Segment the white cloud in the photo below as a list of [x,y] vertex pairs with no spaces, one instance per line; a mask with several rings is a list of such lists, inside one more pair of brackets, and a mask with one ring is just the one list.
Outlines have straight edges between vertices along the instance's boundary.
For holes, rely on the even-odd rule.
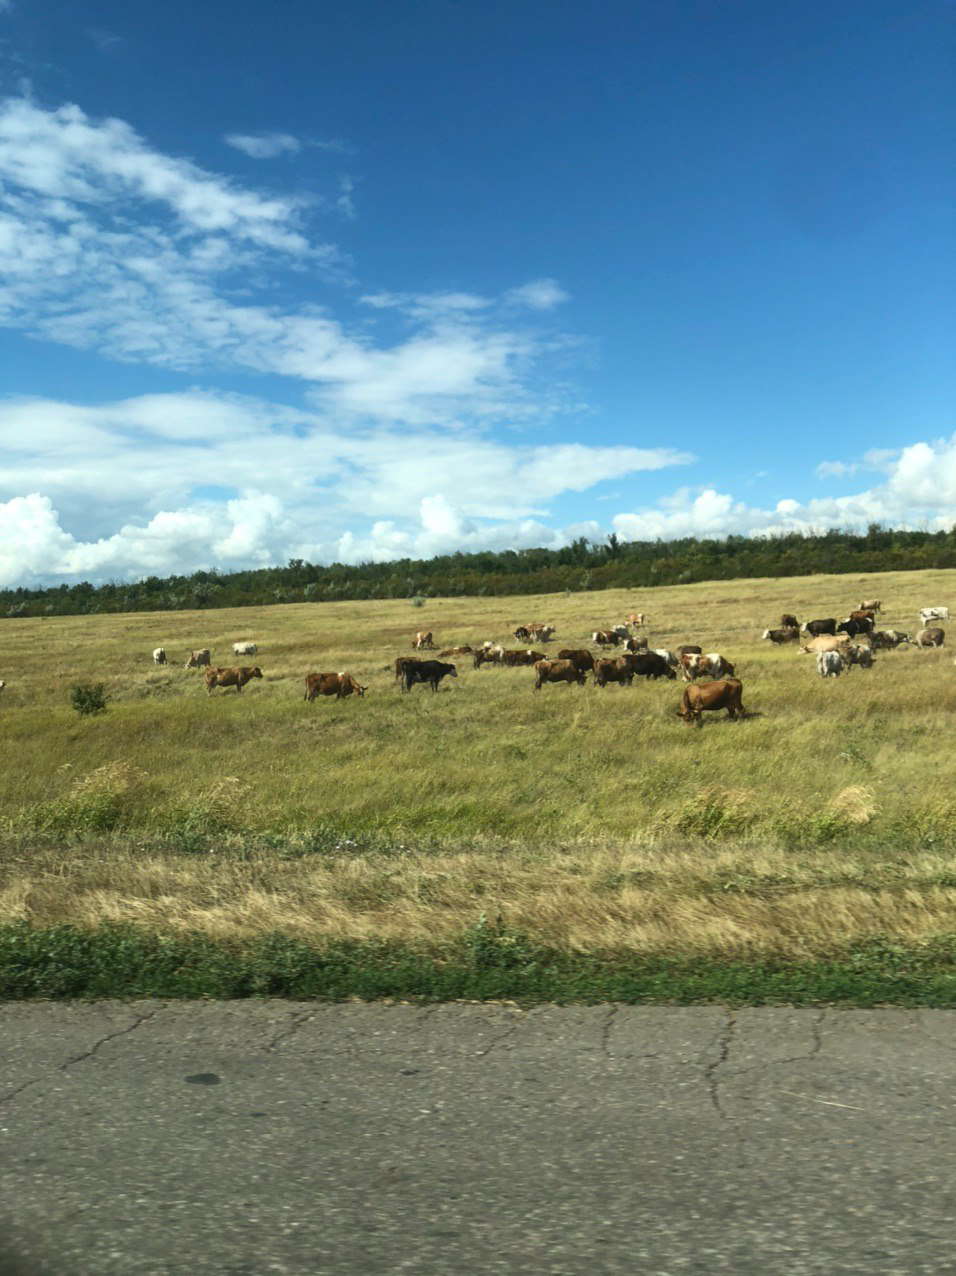
[[[418,425],[545,417],[556,407],[553,388],[533,387],[539,362],[555,347],[516,322],[514,307],[460,291],[413,294],[368,293],[372,308],[397,310],[415,326],[402,340],[382,345],[366,322],[349,328],[316,302],[294,306],[275,304],[273,272],[281,269],[303,294],[314,297],[317,281],[343,282],[343,259],[333,245],[313,241],[306,232],[306,214],[324,208],[352,217],[353,178],[340,177],[337,195],[311,203],[247,189],[186,159],[159,154],[122,120],[94,120],[73,104],[48,111],[23,97],[0,102],[0,323],[28,334],[123,360],[179,370],[219,367],[277,374],[309,383],[315,402],[344,420],[367,417]],[[563,294],[552,280],[539,280],[508,295],[538,309],[550,308]]]
[[569,299],[569,295],[554,279],[542,278],[510,290],[505,295],[505,299],[514,304],[540,310],[549,310]]
[[301,149],[301,142],[292,135],[286,133],[261,131],[253,134],[231,133],[222,138],[226,144],[242,152],[251,158],[260,159],[274,158],[284,154],[295,154]]
[[841,478],[857,472],[860,467],[854,463],[845,463],[837,461],[823,461],[816,466],[815,473],[820,479],[831,478]]
[[[343,433],[320,413],[271,404],[256,399],[191,391],[87,406],[44,400],[0,401],[0,501],[6,500],[6,524],[2,524],[3,584],[19,579],[183,571],[209,565],[238,566],[305,556],[320,561],[432,553],[460,548],[561,542],[563,533],[541,522],[554,498],[606,481],[692,460],[670,449],[503,443],[470,431],[373,425]],[[20,558],[15,547],[22,521],[36,553]]]

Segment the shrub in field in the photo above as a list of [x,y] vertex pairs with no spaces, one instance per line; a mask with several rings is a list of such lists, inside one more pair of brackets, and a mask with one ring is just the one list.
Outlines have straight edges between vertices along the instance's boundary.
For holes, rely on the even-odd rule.
[[168,836],[185,851],[205,850],[207,838],[242,830],[247,821],[249,807],[255,799],[251,787],[237,777],[227,776],[221,778],[199,793],[191,805],[175,808],[166,815],[163,821]]
[[73,685],[70,690],[70,701],[73,709],[79,714],[85,716],[105,712],[106,708],[105,688],[103,684],[82,683]]
[[110,832],[135,822],[135,808],[145,786],[146,775],[122,760],[116,760],[75,781],[67,793],[34,809],[32,822],[37,831],[77,835]]
[[425,602],[425,598],[420,595],[415,595],[410,600],[412,606],[416,608],[421,608]]

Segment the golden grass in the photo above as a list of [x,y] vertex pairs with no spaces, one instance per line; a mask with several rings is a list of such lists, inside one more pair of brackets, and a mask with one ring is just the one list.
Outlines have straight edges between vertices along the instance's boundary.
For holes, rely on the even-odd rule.
[[[759,640],[785,609],[804,617],[846,614],[865,594],[884,598],[884,624],[915,631],[917,609],[956,594],[956,571],[754,581],[528,598],[345,603],[219,611],[7,621],[0,628],[1,723],[4,741],[0,921],[63,922],[135,921],[153,928],[241,937],[275,929],[300,936],[442,940],[472,925],[481,909],[548,942],[571,947],[714,953],[830,951],[877,932],[913,940],[956,929],[956,775],[954,725],[956,678],[951,653],[904,650],[879,655],[874,670],[823,681],[808,658]],[[584,645],[590,629],[620,620],[632,609],[649,613],[652,646],[696,640],[736,662],[751,719],[738,725],[714,715],[698,733],[678,722],[679,683],[533,690],[533,670],[459,667],[460,676],[435,695],[422,687],[403,697],[389,669],[419,628],[432,628],[440,645],[506,639],[518,621],[554,622],[559,645]],[[231,664],[233,640],[256,639],[264,681],[207,698],[201,675],[181,667],[189,647],[210,646],[216,663]],[[365,700],[302,702],[305,672],[347,669],[371,688]],[[97,718],[80,719],[68,706],[68,686],[77,681],[105,682],[110,710]],[[154,669],[151,650],[165,645],[173,665]]]

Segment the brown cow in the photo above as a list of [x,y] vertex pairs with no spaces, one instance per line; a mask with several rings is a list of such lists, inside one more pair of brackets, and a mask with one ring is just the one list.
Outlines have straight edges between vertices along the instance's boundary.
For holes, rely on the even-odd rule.
[[310,703],[318,696],[334,696],[338,699],[356,694],[360,697],[364,696],[367,688],[360,685],[352,675],[346,672],[336,673],[310,673],[305,676],[306,689],[304,699]]
[[792,628],[799,629],[799,623],[795,615],[788,613],[781,614],[780,623],[780,629]]
[[936,627],[926,627],[917,632],[914,641],[917,646],[923,648],[940,648],[944,645],[945,632],[942,628]]
[[418,631],[412,644],[413,649],[430,649],[434,648],[433,635],[432,631]]
[[590,670],[594,668],[595,661],[592,653],[585,649],[561,649],[558,653],[558,660],[567,660],[573,663],[577,667],[583,670]]
[[202,666],[210,666],[210,649],[201,649],[189,653],[184,668],[198,668]]
[[235,685],[238,694],[252,678],[262,679],[261,668],[257,667],[214,667],[206,668],[205,675],[206,692],[210,694],[215,687],[227,688]]
[[604,658],[594,661],[593,677],[595,685],[602,687],[606,686],[608,682],[615,682],[625,685],[630,686],[634,676],[634,670],[627,657],[615,659]]
[[592,642],[600,646],[618,646],[621,641],[621,635],[612,630],[598,630],[591,633],[590,637]]
[[504,653],[504,649],[499,645],[493,646],[484,646],[473,651],[473,666],[476,670],[486,663],[501,664]]
[[630,625],[638,627],[644,627],[646,624],[646,617],[644,613],[630,613],[627,619]]
[[439,652],[439,657],[455,656],[473,653],[473,648],[469,645],[460,645]]
[[401,680],[404,676],[404,671],[406,666],[420,663],[419,659],[415,657],[397,657],[394,663],[394,675],[396,680]]
[[676,648],[676,653],[679,661],[686,655],[702,655],[702,647],[694,644],[686,644]]
[[536,674],[535,690],[540,690],[542,685],[546,682],[564,682],[568,684],[575,683],[583,686],[585,682],[585,671],[579,668],[569,660],[549,660],[545,659],[537,662],[535,666]]
[[871,627],[875,621],[875,612],[871,609],[860,609],[851,612],[847,618],[848,620],[860,622],[860,621],[869,622]]
[[548,624],[538,623],[527,625],[529,639],[545,642],[550,641],[556,631],[554,626]]
[[795,627],[784,627],[786,628],[772,629],[765,630],[762,636],[763,640],[769,640],[775,644],[781,644],[793,641],[798,641],[799,637],[799,629]]
[[501,657],[501,663],[506,666],[524,666],[536,664],[538,661],[546,659],[545,654],[529,649],[524,650],[503,650]]
[[648,641],[646,637],[628,637],[624,643],[626,651],[633,653],[648,650]]
[[746,717],[742,702],[742,683],[735,677],[706,683],[692,684],[685,689],[680,708],[676,713],[689,725],[702,726],[702,712],[726,709],[730,718],[735,719]]

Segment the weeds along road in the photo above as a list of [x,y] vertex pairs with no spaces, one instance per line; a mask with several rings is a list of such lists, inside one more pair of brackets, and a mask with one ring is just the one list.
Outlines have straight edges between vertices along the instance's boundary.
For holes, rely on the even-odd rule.
[[3,1276],[103,1273],[555,1273],[933,1273],[951,1270],[956,1220],[956,1148],[952,1101],[956,1076],[956,1014],[950,1011],[588,1007],[322,1005],[284,1002],[29,1003],[0,1005],[0,1251]]

